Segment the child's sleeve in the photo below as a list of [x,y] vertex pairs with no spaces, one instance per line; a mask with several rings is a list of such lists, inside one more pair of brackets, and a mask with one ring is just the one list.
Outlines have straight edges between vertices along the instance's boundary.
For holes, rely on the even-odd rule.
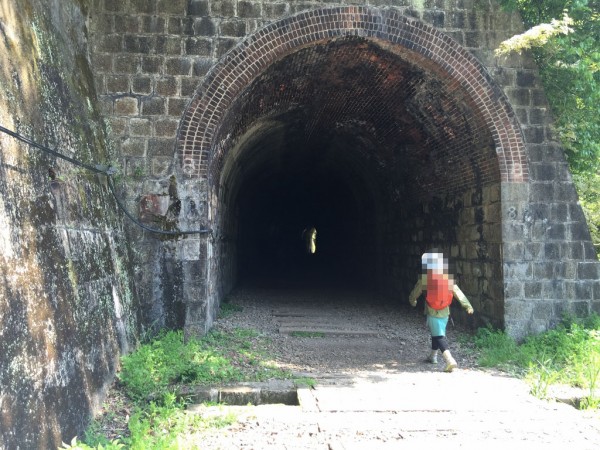
[[453,287],[453,293],[455,297],[460,303],[463,308],[468,312],[466,313],[472,314],[474,310],[468,299],[456,284],[454,284]]
[[423,290],[425,290],[426,284],[426,275],[422,275],[419,279],[411,292],[409,296],[409,301],[411,305],[411,306],[415,307],[417,302],[418,297],[419,297]]

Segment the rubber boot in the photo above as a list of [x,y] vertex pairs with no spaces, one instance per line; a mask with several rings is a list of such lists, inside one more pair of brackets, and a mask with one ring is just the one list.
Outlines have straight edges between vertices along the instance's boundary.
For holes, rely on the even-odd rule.
[[448,372],[452,372],[456,367],[457,369],[457,363],[455,359],[452,356],[449,350],[445,350],[442,354],[446,363],[446,366],[445,371]]
[[433,364],[437,364],[438,363],[438,359],[437,354],[438,356],[438,351],[436,350],[431,350],[431,351],[430,355],[426,358],[426,361]]

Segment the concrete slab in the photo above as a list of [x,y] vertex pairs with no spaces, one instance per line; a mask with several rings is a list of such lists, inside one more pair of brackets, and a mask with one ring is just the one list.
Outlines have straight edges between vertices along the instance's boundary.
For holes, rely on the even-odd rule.
[[320,411],[438,411],[477,410],[493,408],[495,410],[512,410],[517,399],[522,408],[538,401],[528,394],[529,387],[520,380],[506,377],[493,377],[478,371],[462,371],[459,377],[458,372],[450,374],[442,372],[391,374],[373,374],[372,378],[367,376],[352,379],[347,385],[317,386],[314,393]]
[[[238,418],[237,424],[213,437],[220,448],[337,449],[374,449],[423,448],[428,445],[442,445],[446,448],[529,449],[535,448],[554,449],[578,448],[578,450],[597,449],[600,441],[600,413],[583,412],[561,403],[541,401],[528,394],[529,388],[523,381],[476,370],[458,370],[452,373],[429,372],[395,373],[368,372],[355,377],[322,377],[314,389],[303,387],[296,390],[300,406],[266,405],[250,407],[230,406]],[[210,407],[198,406],[191,410],[204,415],[225,414],[223,406]]]

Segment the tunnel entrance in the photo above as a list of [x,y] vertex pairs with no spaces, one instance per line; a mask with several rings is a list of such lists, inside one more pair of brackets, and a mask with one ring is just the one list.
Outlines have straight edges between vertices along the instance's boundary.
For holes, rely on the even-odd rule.
[[[475,216],[461,219],[465,192],[482,198],[485,178],[500,177],[491,134],[468,95],[439,74],[364,38],[348,37],[330,40],[296,51],[271,65],[232,103],[217,134],[223,154],[218,190],[221,227],[230,240],[224,253],[230,258],[232,286],[242,283],[291,286],[324,285],[395,292],[408,290],[419,274],[419,254],[430,246],[443,247],[466,259],[466,249],[460,249],[461,225],[475,226]],[[318,232],[319,250],[313,254],[306,251],[305,232],[314,227]],[[483,242],[482,227],[475,238]]]
[[[190,296],[186,321],[216,308],[223,297],[240,283],[288,283],[330,282],[370,289],[397,300],[405,298],[420,272],[420,253],[435,246],[449,256],[458,283],[481,315],[501,327],[504,319],[504,296],[502,254],[501,183],[526,181],[528,177],[520,130],[513,126],[514,116],[508,103],[478,61],[454,41],[426,25],[387,9],[345,7],[312,11],[273,23],[231,51],[211,72],[188,107],[179,132],[178,153],[183,176],[207,183],[206,217],[216,236],[206,247],[207,266],[201,282],[207,286],[206,306]],[[302,231],[313,226],[317,231],[317,251],[308,255]]]

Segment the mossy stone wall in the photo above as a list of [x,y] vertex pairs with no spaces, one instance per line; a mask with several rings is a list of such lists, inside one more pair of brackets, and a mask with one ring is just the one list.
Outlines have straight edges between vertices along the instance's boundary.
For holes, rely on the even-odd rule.
[[[121,353],[129,350],[135,342],[138,327],[135,290],[129,249],[122,220],[107,186],[95,175],[43,153],[4,134],[0,134],[0,449],[53,449],[83,433],[94,410],[99,408],[104,392],[114,378]],[[0,6],[0,124],[34,140],[87,163],[108,163],[112,157],[103,120],[97,110],[94,83],[88,58],[85,2],[70,0],[4,0]]]

